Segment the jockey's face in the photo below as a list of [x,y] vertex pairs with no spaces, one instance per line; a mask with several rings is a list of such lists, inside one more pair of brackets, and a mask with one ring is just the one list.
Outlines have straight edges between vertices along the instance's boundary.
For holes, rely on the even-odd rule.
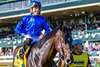
[[30,12],[34,14],[35,15],[40,15],[40,8],[38,7],[32,7],[31,9],[30,7]]

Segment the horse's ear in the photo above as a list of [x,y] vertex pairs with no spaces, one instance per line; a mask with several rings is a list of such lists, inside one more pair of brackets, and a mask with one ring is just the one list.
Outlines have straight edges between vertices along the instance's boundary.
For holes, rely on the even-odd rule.
[[74,23],[71,23],[70,30],[72,31],[74,29],[75,25]]
[[58,28],[62,31],[63,22],[55,22],[54,25],[54,27]]

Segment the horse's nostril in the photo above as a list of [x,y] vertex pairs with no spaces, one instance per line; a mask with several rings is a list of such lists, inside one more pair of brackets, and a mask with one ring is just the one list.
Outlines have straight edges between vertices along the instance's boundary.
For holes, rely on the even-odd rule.
[[66,59],[65,62],[66,65],[68,65],[72,62],[71,61],[70,59]]
[[68,64],[70,61],[68,58],[67,60]]
[[70,64],[72,62],[70,61],[72,60],[68,59],[66,60],[67,64]]

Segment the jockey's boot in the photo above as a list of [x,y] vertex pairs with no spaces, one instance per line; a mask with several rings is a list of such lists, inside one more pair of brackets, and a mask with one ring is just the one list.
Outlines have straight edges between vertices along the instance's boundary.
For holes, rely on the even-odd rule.
[[20,49],[20,56],[19,54],[20,58],[23,58],[25,52],[30,45],[31,45],[32,39],[28,38],[24,41],[24,42],[22,46],[22,49]]

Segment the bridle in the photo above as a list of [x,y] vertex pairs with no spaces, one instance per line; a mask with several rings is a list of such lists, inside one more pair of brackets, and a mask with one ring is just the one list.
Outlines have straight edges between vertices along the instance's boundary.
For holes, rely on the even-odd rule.
[[[71,60],[66,58],[68,57],[65,55],[65,54],[63,46],[65,45],[65,40],[62,42],[61,43],[59,47],[60,49],[60,57],[56,62],[56,64],[58,64],[62,61],[60,60],[64,60],[66,65],[70,64],[71,62]],[[67,60],[67,61],[66,62],[66,60]]]
[[61,44],[61,49],[60,47],[61,51],[61,56],[59,60],[61,60],[59,61],[63,60],[65,61],[65,65],[66,63],[67,65],[71,63],[71,60],[66,58],[68,57],[66,56],[63,48],[63,45],[65,45],[65,44]]

